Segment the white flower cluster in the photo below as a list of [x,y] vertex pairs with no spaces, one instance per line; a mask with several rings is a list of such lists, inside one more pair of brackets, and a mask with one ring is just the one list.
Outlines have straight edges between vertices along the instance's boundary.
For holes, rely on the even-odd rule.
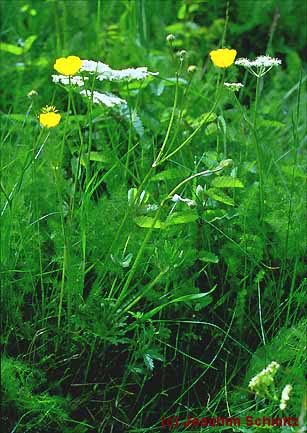
[[102,93],[94,90],[92,94],[91,91],[87,90],[81,90],[80,94],[89,98],[92,98],[94,104],[102,104],[108,106],[106,107],[123,106],[127,107],[127,103],[125,100],[118,97],[111,93]]
[[277,66],[281,64],[281,60],[276,58],[272,58],[269,56],[259,56],[253,61],[251,61],[246,58],[240,58],[235,61],[235,64],[240,66],[249,67],[262,67],[269,68],[273,66]]
[[289,384],[285,386],[282,392],[280,403],[280,408],[281,410],[285,410],[287,406],[287,402],[288,402],[290,398],[290,394],[292,390],[292,386]]
[[273,361],[264,369],[258,374],[250,380],[248,387],[254,392],[258,395],[266,394],[270,386],[273,385],[274,381],[274,377],[280,366],[277,362]]
[[224,86],[228,88],[230,90],[234,91],[238,91],[245,86],[241,83],[230,83],[224,82]]
[[[122,81],[141,80],[151,76],[155,76],[159,74],[158,72],[149,72],[147,67],[130,68],[119,70],[115,70],[103,62],[90,60],[82,60],[80,71],[83,74],[79,76],[52,75],[52,79],[54,83],[59,83],[65,85],[72,85],[80,87],[86,87],[86,81],[90,78],[85,74],[92,74],[96,80],[102,81],[106,80],[111,81]],[[108,107],[117,109],[122,117],[132,124],[137,133],[141,138],[144,134],[144,130],[142,122],[136,112],[129,109],[127,101],[111,93],[102,93],[98,91],[84,89],[79,92],[84,97],[90,98],[94,104],[102,104]]]
[[254,60],[252,61],[246,58],[240,58],[235,61],[236,65],[245,67],[248,70],[254,75],[258,77],[260,77],[264,75],[271,70],[273,66],[278,66],[282,63],[280,59],[269,57],[271,56],[265,56],[261,55],[263,56],[259,56]]
[[147,67],[130,68],[119,70],[114,70],[108,65],[98,61],[98,62],[91,60],[83,60],[82,62],[81,71],[92,73],[96,74],[96,79],[101,81],[105,80],[114,81],[123,81],[140,80],[144,79],[149,76],[153,76],[158,75],[158,72],[154,73],[148,71]]
[[75,85],[81,87],[85,85],[85,80],[86,80],[90,79],[88,77],[76,76],[70,76],[60,75],[52,75],[52,79],[54,83],[59,83],[65,85],[70,85],[68,84]]

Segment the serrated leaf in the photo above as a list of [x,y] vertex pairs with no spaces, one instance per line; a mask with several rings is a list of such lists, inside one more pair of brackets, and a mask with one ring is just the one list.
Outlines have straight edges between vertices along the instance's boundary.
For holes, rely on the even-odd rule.
[[212,186],[216,187],[217,188],[243,188],[244,186],[242,182],[239,179],[231,177],[232,176],[218,176],[220,177],[216,177],[212,182]]
[[235,204],[233,199],[223,192],[221,190],[213,188],[211,188],[205,192],[211,198],[219,202],[232,206],[236,205]]
[[211,252],[202,250],[199,254],[199,260],[206,263],[218,263],[219,261],[219,260],[218,256]]
[[134,220],[135,222],[139,227],[151,229],[150,228],[158,229],[162,229],[165,228],[165,224],[162,221],[158,220],[155,221],[155,218],[146,216],[139,216],[141,217],[136,217]]

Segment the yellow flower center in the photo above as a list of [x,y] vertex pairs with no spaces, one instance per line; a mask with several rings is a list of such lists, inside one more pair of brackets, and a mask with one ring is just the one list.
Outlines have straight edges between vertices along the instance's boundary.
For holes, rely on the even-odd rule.
[[209,54],[214,65],[221,68],[226,68],[232,65],[238,52],[234,49],[230,49],[224,48],[226,49],[220,49],[211,51]]
[[42,109],[42,113],[39,116],[39,121],[42,126],[45,127],[49,128],[56,127],[59,123],[61,119],[61,115],[59,114],[54,106],[47,106]]
[[82,65],[82,60],[77,56],[69,56],[66,58],[60,58],[56,59],[56,63],[54,65],[54,69],[58,72],[63,75],[69,76],[70,75],[74,75],[78,72]]

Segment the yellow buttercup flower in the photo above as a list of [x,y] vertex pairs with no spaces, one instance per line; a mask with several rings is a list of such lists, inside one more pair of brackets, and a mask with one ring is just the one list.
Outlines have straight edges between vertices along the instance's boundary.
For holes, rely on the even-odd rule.
[[47,106],[42,109],[42,113],[39,116],[39,121],[42,126],[45,127],[49,128],[56,127],[59,123],[61,119],[61,115],[59,114],[54,106]]
[[209,54],[214,65],[221,68],[226,68],[232,65],[238,52],[234,49],[230,49],[224,48],[226,49],[219,49],[211,51]]
[[74,75],[78,72],[82,65],[82,60],[77,56],[69,56],[66,58],[60,58],[56,59],[56,63],[54,65],[54,69],[58,72],[63,75],[69,76],[70,75]]

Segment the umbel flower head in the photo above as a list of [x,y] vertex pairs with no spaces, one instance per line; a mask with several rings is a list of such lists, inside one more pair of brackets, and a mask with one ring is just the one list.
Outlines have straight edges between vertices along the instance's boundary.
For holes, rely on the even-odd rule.
[[245,86],[241,83],[232,83],[224,82],[224,86],[230,90],[236,92],[234,91],[239,91],[240,89],[244,87]]
[[154,76],[159,74],[157,73],[149,72],[146,67],[130,68],[118,70],[113,69],[108,65],[102,62],[98,61],[98,62],[91,60],[83,60],[82,63],[81,71],[85,73],[95,74],[95,78],[100,81],[108,80],[109,81],[121,81],[142,80],[150,76]]
[[82,65],[82,60],[77,56],[69,56],[66,58],[60,58],[56,59],[56,61],[54,65],[54,69],[61,74],[67,76],[75,75],[80,69]]
[[246,58],[241,58],[237,59],[235,63],[236,65],[245,67],[248,71],[257,77],[260,77],[264,75],[271,70],[274,66],[278,66],[281,64],[281,60],[276,58],[272,58],[269,56],[258,56],[255,60],[251,61]]
[[74,76],[56,75],[52,75],[52,79],[54,83],[59,83],[64,85],[68,85],[82,87],[85,85],[85,81],[89,79],[89,77],[83,77],[78,75]]
[[61,119],[61,115],[59,114],[54,106],[47,106],[42,109],[42,113],[39,116],[39,121],[42,126],[45,127],[49,128],[56,127],[59,123]]
[[226,48],[224,49],[220,49],[214,50],[209,53],[211,59],[215,66],[222,68],[226,68],[232,65],[238,52],[234,49],[230,49]]

